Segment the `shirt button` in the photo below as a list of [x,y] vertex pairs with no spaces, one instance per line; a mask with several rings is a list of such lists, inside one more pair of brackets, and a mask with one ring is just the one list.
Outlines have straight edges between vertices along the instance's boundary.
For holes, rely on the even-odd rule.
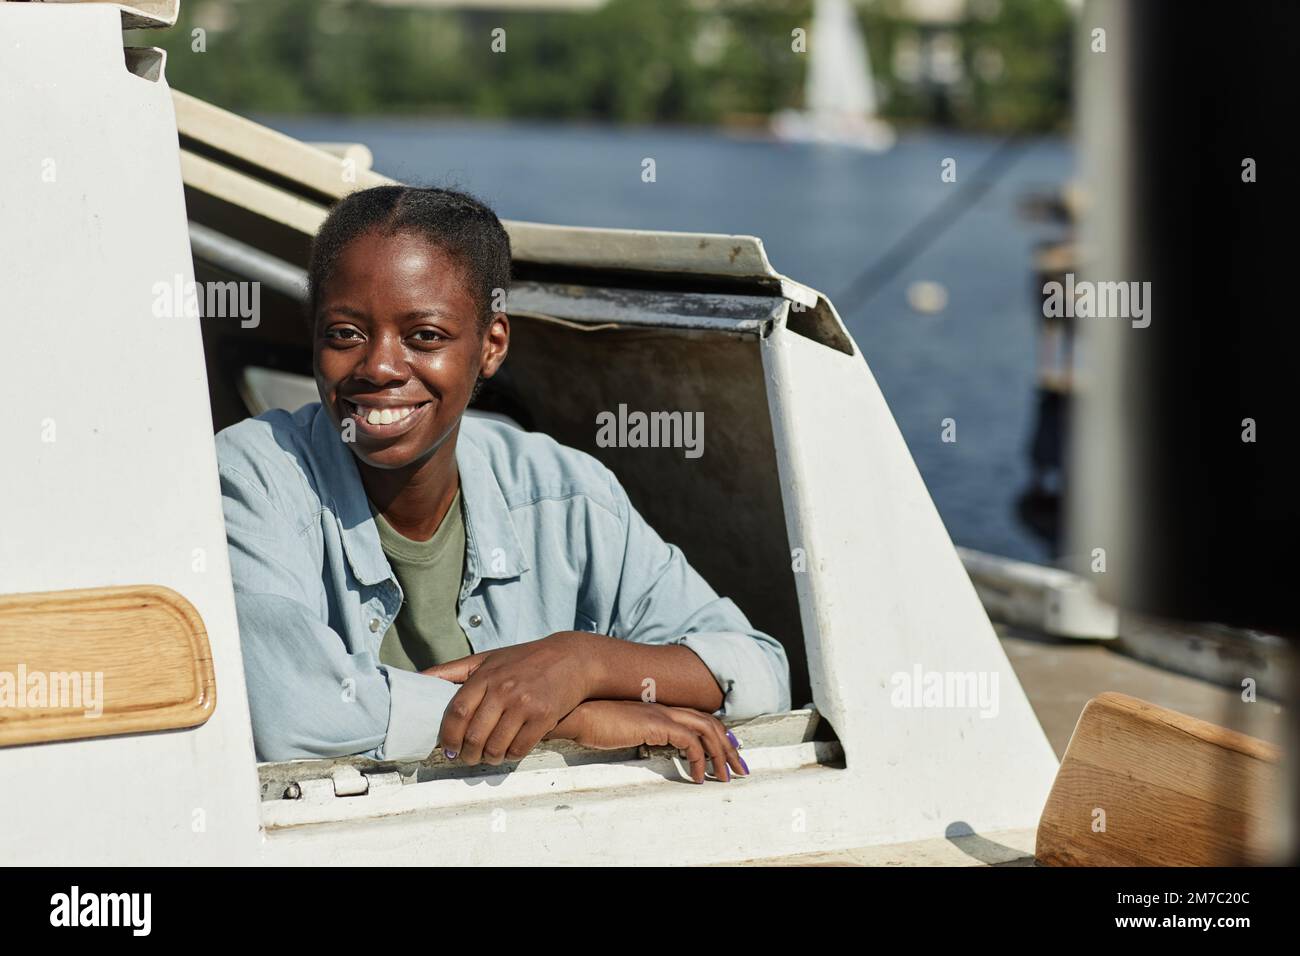
[[471,627],[479,627],[482,622],[481,616],[477,614],[474,614],[469,617],[468,622]]
[[369,623],[369,628],[371,632],[376,632],[380,629],[381,621],[377,618],[372,618]]

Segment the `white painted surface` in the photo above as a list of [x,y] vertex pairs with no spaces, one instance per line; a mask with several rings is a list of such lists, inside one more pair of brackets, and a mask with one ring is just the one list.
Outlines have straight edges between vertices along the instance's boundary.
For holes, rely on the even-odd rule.
[[[573,792],[541,793],[496,802],[491,792],[458,805],[372,818],[349,825],[330,824],[269,831],[262,860],[266,865],[484,865],[694,865],[748,861],[872,865],[970,866],[1005,862],[1032,856],[1034,828],[971,834],[960,826],[916,843],[858,839],[873,828],[861,800],[859,776],[822,766],[796,769],[770,769],[734,784],[638,783]],[[623,773],[649,775],[654,771],[626,769]]]
[[[796,574],[815,703],[839,734],[850,770],[861,781],[854,808],[869,844],[942,837],[949,826],[963,822],[978,832],[1035,826],[1059,764],[999,643],[883,397],[862,356],[838,353],[780,327],[764,342],[764,360],[792,548],[804,549],[808,572]],[[894,706],[897,675],[913,676],[928,673],[982,675],[990,690],[997,675],[996,716],[985,717],[975,708]]]
[[[332,824],[268,831],[263,860],[268,865],[304,864],[405,865],[440,863],[460,865],[583,865],[687,865],[850,848],[864,816],[860,799],[855,799],[855,779],[842,770],[807,766],[796,770],[771,770],[741,782],[695,784],[663,781],[553,794],[541,793],[494,803],[488,782],[482,800],[433,810],[375,818],[349,825]],[[649,774],[654,771],[629,769],[621,772]]]
[[[0,9],[0,136],[4,143],[4,175],[0,182],[0,314],[5,363],[0,392],[6,412],[0,419],[0,590],[7,593],[143,583],[163,584],[186,596],[203,618],[215,659],[217,705],[211,720],[194,730],[0,749],[0,858],[6,863],[130,864],[152,862],[231,862],[251,859],[258,844],[257,785],[217,479],[209,403],[197,318],[153,316],[154,283],[193,280],[170,94],[166,86],[128,74],[123,63],[120,12],[110,5],[1,4]],[[52,161],[55,181],[42,180]],[[55,441],[42,441],[52,423]],[[207,570],[194,570],[200,554]]]

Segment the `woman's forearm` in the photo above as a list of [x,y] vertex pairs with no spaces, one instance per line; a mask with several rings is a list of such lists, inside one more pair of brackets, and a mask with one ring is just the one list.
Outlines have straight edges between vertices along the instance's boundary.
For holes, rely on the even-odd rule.
[[669,706],[687,707],[710,714],[722,706],[724,695],[708,666],[690,648],[680,645],[654,645],[616,639],[603,635],[585,634],[583,652],[589,654],[592,671],[592,690],[587,696],[592,699],[653,701]]

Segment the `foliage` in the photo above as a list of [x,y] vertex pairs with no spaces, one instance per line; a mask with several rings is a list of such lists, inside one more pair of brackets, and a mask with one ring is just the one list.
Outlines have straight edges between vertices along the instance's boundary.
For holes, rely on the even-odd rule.
[[[791,50],[791,30],[810,26],[810,0],[613,0],[592,12],[530,12],[411,8],[351,0],[188,0],[174,29],[133,35],[132,43],[166,47],[170,84],[236,111],[438,115],[565,119],[631,123],[758,122],[777,109],[800,106],[806,57]],[[897,44],[915,41],[922,28],[908,21],[902,0],[878,0],[860,6],[885,113],[898,120],[994,129],[1047,129],[1061,125],[1068,111],[1070,16],[1061,0],[984,0],[999,12],[992,18],[971,16],[947,29],[960,40],[965,69],[964,81],[947,87],[901,82],[891,74]],[[974,60],[980,50],[996,50],[1005,68],[996,80],[983,77]],[[493,52],[493,30],[504,29],[505,52]],[[204,51],[197,52],[196,28],[203,30]]]

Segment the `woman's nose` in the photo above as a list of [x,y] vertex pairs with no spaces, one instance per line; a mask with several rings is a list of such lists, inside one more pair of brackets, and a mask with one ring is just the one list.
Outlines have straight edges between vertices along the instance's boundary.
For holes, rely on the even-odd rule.
[[354,371],[355,376],[376,385],[386,385],[392,382],[405,380],[407,365],[399,336],[380,335],[371,338],[364,348],[364,352],[360,362]]

